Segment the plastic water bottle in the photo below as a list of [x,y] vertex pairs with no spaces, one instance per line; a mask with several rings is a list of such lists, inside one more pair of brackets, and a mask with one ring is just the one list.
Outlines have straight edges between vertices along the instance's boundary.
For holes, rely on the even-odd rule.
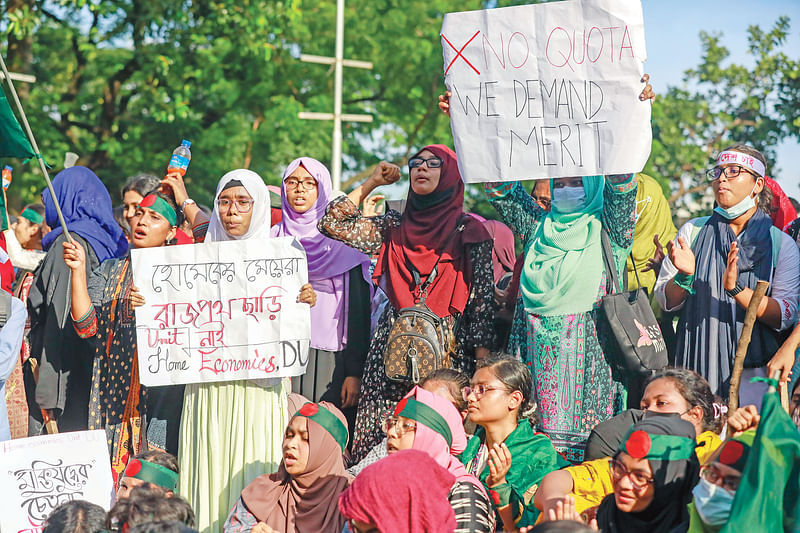
[[191,154],[190,150],[191,142],[184,139],[180,145],[173,152],[168,165],[167,173],[179,172],[184,177],[191,159]]
[[3,190],[7,190],[10,185],[12,181],[12,173],[13,167],[6,165],[2,171],[2,182]]

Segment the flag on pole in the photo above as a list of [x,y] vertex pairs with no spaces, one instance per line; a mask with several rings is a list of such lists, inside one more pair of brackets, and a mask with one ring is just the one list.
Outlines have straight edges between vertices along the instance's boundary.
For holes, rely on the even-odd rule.
[[4,93],[0,92],[0,157],[12,157],[26,159],[35,157],[34,151],[15,116]]
[[776,389],[778,381],[769,379],[771,386],[763,400],[760,420],[755,438],[742,474],[742,479],[733,501],[731,514],[721,533],[765,533],[800,532],[800,433],[789,415],[783,409]]

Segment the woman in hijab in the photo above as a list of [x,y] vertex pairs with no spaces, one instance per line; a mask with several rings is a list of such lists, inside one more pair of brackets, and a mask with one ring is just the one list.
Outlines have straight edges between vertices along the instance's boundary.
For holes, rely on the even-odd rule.
[[494,521],[492,505],[482,484],[474,475],[469,474],[461,462],[454,456],[464,452],[467,441],[460,414],[450,400],[416,386],[396,405],[392,415],[384,420],[383,426],[387,435],[387,451],[389,455],[405,449],[419,450],[428,454],[439,464],[455,476],[455,482],[448,494],[448,499],[455,512],[456,520],[456,533],[487,532],[494,531]]
[[[81,338],[94,340],[96,347],[91,387],[89,429],[105,429],[110,447],[112,473],[117,483],[131,456],[152,448],[177,454],[178,431],[183,392],[182,385],[158,387],[147,390],[139,384],[136,331],[134,309],[145,302],[133,284],[130,254],[122,258],[105,261],[87,280],[85,273],[86,251],[75,243],[63,242],[64,263],[72,270],[71,315],[76,331]],[[132,246],[139,249],[161,247],[172,241],[182,220],[172,199],[164,195],[151,193],[140,200],[133,216]]]
[[[550,180],[551,200],[549,212],[540,207],[519,182],[485,183],[485,192],[501,218],[523,242],[524,257],[520,283],[528,345],[518,350],[534,376],[536,402],[540,419],[538,429],[549,435],[557,449],[574,463],[582,461],[586,438],[594,426],[622,411],[626,402],[626,392],[622,383],[613,377],[607,360],[612,357],[598,339],[597,324],[600,300],[608,291],[601,244],[601,229],[607,231],[620,279],[633,241],[637,182],[634,174],[558,178]],[[646,101],[655,97],[646,73],[641,81],[646,84],[638,100]],[[440,110],[449,115],[449,92],[439,97]],[[516,338],[520,329],[512,325],[512,337]]]
[[550,213],[543,211],[519,183],[486,184],[487,195],[503,219],[523,240],[525,253],[521,284],[527,331],[527,347],[522,351],[534,377],[535,395],[540,420],[538,428],[549,435],[557,449],[573,462],[582,461],[586,437],[594,426],[620,412],[625,406],[625,392],[622,384],[612,378],[611,369],[597,335],[597,315],[600,299],[607,291],[601,243],[601,230],[608,232],[620,277],[634,234],[636,182],[633,174],[619,176],[592,176],[555,179],[551,181],[552,199]]
[[612,481],[615,492],[603,500],[597,511],[597,524],[603,533],[666,533],[688,519],[687,504],[692,500],[692,489],[698,483],[700,469],[695,450],[695,432],[692,425],[674,413],[647,417],[633,426],[621,444],[616,455],[611,459]]
[[293,391],[304,395],[313,401],[326,400],[342,409],[348,419],[349,428],[354,425],[364,363],[369,344],[370,330],[370,295],[369,257],[320,233],[316,227],[332,197],[332,186],[328,170],[321,162],[308,157],[302,157],[290,162],[283,175],[282,188],[282,221],[272,228],[271,236],[296,236],[306,252],[309,280],[317,296],[317,301],[311,312],[311,343],[306,373],[292,380]]
[[777,369],[782,370],[781,381],[787,382],[794,360],[794,350],[777,350],[783,340],[780,333],[796,323],[800,284],[800,254],[792,239],[773,226],[769,216],[770,194],[764,183],[766,160],[760,152],[747,145],[738,144],[727,148],[718,155],[715,166],[708,172],[717,206],[711,216],[692,219],[681,227],[663,263],[655,288],[656,297],[664,311],[679,311],[675,365],[692,369],[708,380],[714,393],[727,398],[737,343],[743,327],[745,314],[758,280],[769,281],[769,288],[757,311],[757,318],[744,362],[739,403],[759,406],[767,385],[761,383],[751,384],[749,378],[766,376]]
[[[30,364],[25,367],[25,379],[31,418],[30,436],[38,435],[44,422],[43,417],[57,421],[59,432],[87,429],[89,416],[88,409],[92,378],[93,344],[79,337],[69,320],[71,271],[63,261],[63,243],[68,241],[64,234],[49,189],[42,193],[46,222],[52,229],[42,240],[42,245],[47,254],[37,271],[27,302],[30,322],[31,357],[38,363],[38,379],[34,379],[34,374]],[[115,219],[109,193],[98,177],[86,167],[76,166],[60,171],[53,180],[53,187],[71,236],[86,252],[85,272],[87,277],[105,260],[124,256],[128,249],[127,239]]]
[[499,289],[505,289],[509,282],[515,266],[516,260],[515,253],[514,236],[510,229],[504,224],[496,220],[487,220],[482,223],[492,237],[493,243],[492,257],[494,280],[495,286]]
[[[186,385],[180,431],[179,454],[180,468],[179,493],[188,499],[196,511],[198,530],[202,532],[219,531],[227,515],[247,483],[258,476],[276,470],[281,456],[281,437],[287,421],[286,410],[288,378],[194,384]],[[270,214],[269,192],[261,177],[249,170],[239,169],[227,173],[220,179],[215,196],[215,205],[205,238],[207,242],[238,240],[264,240],[270,237]],[[314,305],[315,296],[311,284],[302,286],[298,301]]]
[[223,530],[227,533],[241,533],[250,531],[260,524],[266,525],[266,530],[281,533],[341,533],[345,521],[337,506],[339,496],[352,480],[344,468],[343,452],[346,448],[348,432],[345,418],[337,408],[328,402],[313,403],[307,402],[292,417],[285,431],[282,446],[283,458],[276,473],[259,476],[246,487],[230,514]]
[[[456,527],[455,513],[447,498],[456,477],[423,451],[410,449],[400,451],[365,468],[339,497],[338,507],[349,523],[352,533],[386,533],[391,532],[424,533],[452,533]],[[424,472],[424,475],[409,475],[410,472]]]
[[469,375],[474,371],[476,359],[485,358],[496,342],[493,329],[494,307],[493,297],[492,240],[480,221],[463,213],[464,186],[459,173],[455,153],[444,145],[430,145],[409,159],[411,188],[404,214],[390,209],[384,216],[364,217],[356,208],[374,188],[399,180],[399,168],[383,161],[368,179],[347,197],[337,198],[330,203],[319,225],[321,233],[347,244],[366,254],[379,254],[372,278],[388,296],[389,301],[375,329],[367,357],[358,408],[351,462],[358,462],[381,440],[380,423],[388,411],[411,389],[411,384],[388,381],[384,366],[384,351],[392,324],[399,310],[416,304],[420,298],[419,290],[427,280],[438,260],[437,273],[427,290],[426,304],[438,316],[445,319],[455,332],[455,352],[451,359],[454,368]]

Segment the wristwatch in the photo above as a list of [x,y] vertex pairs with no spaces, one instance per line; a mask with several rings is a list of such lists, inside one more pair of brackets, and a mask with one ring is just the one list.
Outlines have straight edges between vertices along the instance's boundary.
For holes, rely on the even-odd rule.
[[725,292],[732,298],[733,298],[745,289],[744,288],[737,280],[737,282],[734,288],[730,290],[726,290]]
[[181,208],[181,213],[183,213],[187,205],[196,205],[196,203],[193,199],[189,198],[188,198],[182,203]]

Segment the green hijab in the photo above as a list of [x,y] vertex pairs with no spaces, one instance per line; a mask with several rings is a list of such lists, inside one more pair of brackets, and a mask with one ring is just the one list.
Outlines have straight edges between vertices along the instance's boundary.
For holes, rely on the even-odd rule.
[[[603,271],[603,264],[601,240],[604,178],[600,176],[584,176],[582,180],[587,204],[582,210],[573,212],[560,212],[554,202],[551,211],[536,228],[531,245],[526,255],[521,280],[521,287],[525,308],[530,313],[547,316],[554,316],[591,311],[596,300]],[[555,190],[551,179],[551,190]]]

